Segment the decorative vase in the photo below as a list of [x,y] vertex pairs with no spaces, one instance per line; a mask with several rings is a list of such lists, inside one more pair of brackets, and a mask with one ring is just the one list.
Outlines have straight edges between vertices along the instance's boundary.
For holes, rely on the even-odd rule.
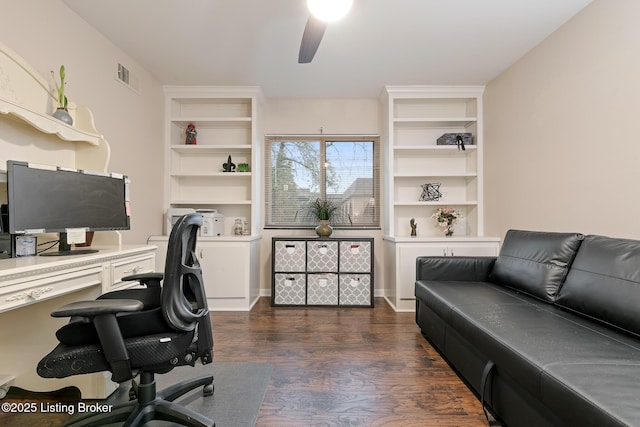
[[67,109],[63,108],[57,108],[55,112],[51,115],[61,121],[70,125],[73,125],[73,120]]
[[330,224],[329,220],[321,220],[320,219],[319,224],[315,229],[316,233],[319,237],[328,237],[332,234],[333,230]]
[[445,228],[445,235],[446,237],[450,237],[452,236],[454,232],[454,228],[453,224],[448,224]]

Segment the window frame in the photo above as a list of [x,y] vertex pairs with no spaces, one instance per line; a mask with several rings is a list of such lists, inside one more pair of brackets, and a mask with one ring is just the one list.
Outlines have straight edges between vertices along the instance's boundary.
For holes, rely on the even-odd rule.
[[376,134],[358,135],[341,134],[331,135],[298,135],[276,134],[272,135],[265,135],[264,144],[264,157],[265,161],[264,170],[264,200],[263,204],[265,211],[263,229],[298,229],[303,230],[315,228],[317,224],[291,223],[274,223],[271,215],[272,197],[273,199],[271,153],[273,144],[281,142],[320,142],[320,156],[318,160],[319,164],[320,188],[319,197],[325,198],[327,193],[326,170],[326,148],[328,142],[371,142],[373,146],[373,164],[372,168],[374,200],[374,212],[373,222],[361,225],[355,224],[349,225],[345,223],[336,224],[332,223],[334,229],[354,230],[381,229],[382,194],[381,185],[381,145],[380,136]]

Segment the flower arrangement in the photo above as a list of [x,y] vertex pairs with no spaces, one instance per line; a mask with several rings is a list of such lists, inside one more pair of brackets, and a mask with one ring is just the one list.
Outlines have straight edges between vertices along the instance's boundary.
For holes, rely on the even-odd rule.
[[437,225],[441,227],[445,233],[446,236],[450,236],[453,235],[454,227],[458,219],[462,218],[462,211],[453,208],[446,207],[442,208],[437,208],[434,212],[431,217],[437,221]]

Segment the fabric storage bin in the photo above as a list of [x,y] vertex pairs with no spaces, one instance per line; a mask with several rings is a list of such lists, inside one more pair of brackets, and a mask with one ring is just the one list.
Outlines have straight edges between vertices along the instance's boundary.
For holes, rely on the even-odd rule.
[[304,272],[306,267],[306,243],[303,241],[275,241],[274,246],[274,253],[271,255],[274,256],[274,270],[277,272]]
[[330,273],[328,274],[308,274],[307,279],[307,305],[338,305],[338,278],[337,274]]
[[274,276],[274,280],[275,296],[274,303],[281,305],[306,305],[306,281],[305,274],[298,274],[276,273]]
[[372,305],[371,296],[371,276],[368,274],[340,274],[339,281],[339,305],[347,305],[368,306]]
[[321,240],[322,241],[307,241],[307,272],[338,272],[338,242]]
[[370,241],[340,241],[340,272],[371,272],[371,258],[372,250]]

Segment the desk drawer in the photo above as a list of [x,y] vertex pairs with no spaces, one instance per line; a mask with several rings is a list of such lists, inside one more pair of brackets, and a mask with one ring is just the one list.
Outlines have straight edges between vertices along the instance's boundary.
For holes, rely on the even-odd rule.
[[63,272],[57,271],[50,274],[43,274],[36,276],[31,276],[22,280],[16,280],[5,286],[0,287],[0,312],[6,311],[28,305],[38,301],[48,299],[69,293],[77,290],[94,286],[100,286],[102,283],[102,265],[86,268],[80,268]]
[[137,282],[123,282],[121,278],[129,275],[154,272],[155,264],[155,254],[148,254],[143,256],[114,261],[112,263],[112,270],[111,283],[105,283],[104,293],[118,288],[122,288],[136,286]]

